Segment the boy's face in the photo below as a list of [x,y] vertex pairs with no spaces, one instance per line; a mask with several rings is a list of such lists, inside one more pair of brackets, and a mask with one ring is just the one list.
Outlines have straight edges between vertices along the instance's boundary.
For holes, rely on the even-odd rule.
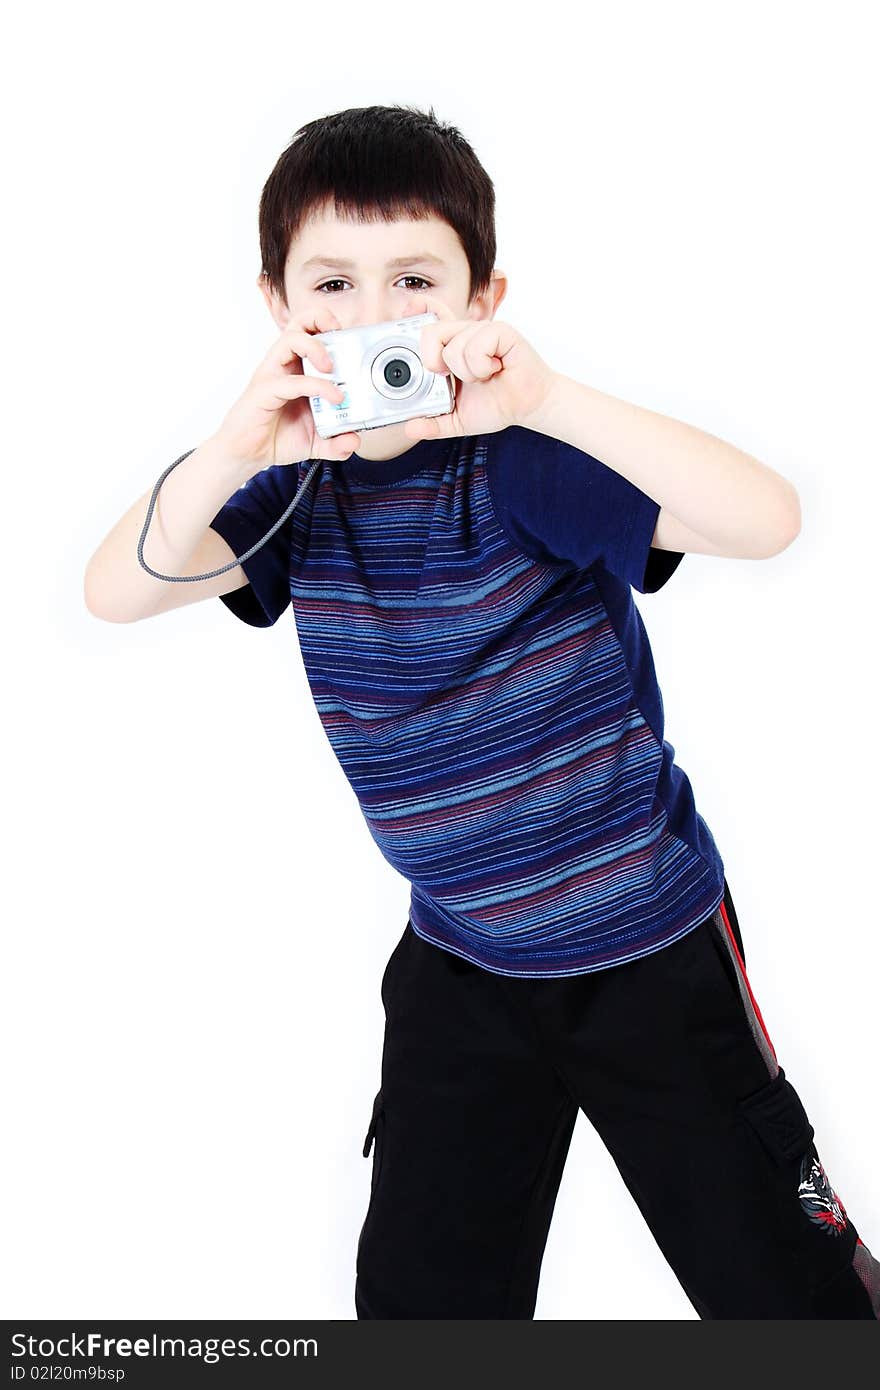
[[[506,276],[493,270],[491,287],[468,304],[470,268],[458,235],[449,224],[434,215],[424,220],[401,219],[371,223],[361,223],[339,219],[332,205],[312,215],[292,241],[285,266],[286,307],[259,276],[257,281],[277,326],[283,330],[290,320],[328,304],[343,329],[402,317],[407,300],[421,292],[437,297],[460,319],[491,319],[507,290]],[[400,423],[360,432],[359,457],[378,460],[394,457],[413,446]]]

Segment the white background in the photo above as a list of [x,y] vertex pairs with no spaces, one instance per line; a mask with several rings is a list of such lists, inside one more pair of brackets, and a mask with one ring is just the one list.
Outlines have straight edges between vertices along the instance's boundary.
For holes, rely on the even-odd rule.
[[[301,123],[347,106],[414,103],[461,128],[497,185],[498,255],[511,286],[501,311],[558,371],[726,438],[792,479],[802,499],[802,534],[781,556],[762,562],[688,556],[663,592],[636,598],[650,634],[672,743],[721,851],[744,937],[750,979],[780,1059],[806,1106],[826,1170],[867,1244],[880,1254],[876,1081],[878,692],[876,654],[877,381],[876,62],[863,5],[550,3],[533,8],[253,4],[226,12],[211,4],[17,8],[5,59],[4,482],[6,677],[5,978],[4,1315],[50,1318],[354,1318],[354,1255],[371,1179],[361,1148],[378,1082],[383,1024],[379,977],[408,917],[408,885],[381,858],[325,737],[307,688],[291,611],[271,630],[247,629],[216,599],[130,626],[100,622],[83,605],[82,571],[105,533],[172,460],[212,433],[277,334],[256,287],[258,194],[275,161]],[[697,1317],[593,1130],[579,1117],[545,1254],[538,1319],[693,1319]]]

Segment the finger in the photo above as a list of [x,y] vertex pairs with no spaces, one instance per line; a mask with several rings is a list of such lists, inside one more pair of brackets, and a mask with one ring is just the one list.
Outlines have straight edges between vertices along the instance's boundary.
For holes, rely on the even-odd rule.
[[278,343],[274,351],[269,355],[268,364],[272,370],[293,368],[298,371],[303,360],[307,358],[320,370],[332,371],[333,359],[329,351],[320,339],[303,330],[290,330]]
[[319,306],[316,310],[292,320],[270,349],[265,360],[266,365],[272,368],[285,367],[296,357],[307,356],[323,369],[332,370],[333,360],[327,348],[313,335],[324,332],[338,330],[341,326],[332,310]]
[[324,304],[320,304],[305,315],[301,315],[299,319],[300,324],[310,331],[313,327],[320,332],[339,330],[342,326],[338,318],[326,302]]
[[415,315],[427,312],[434,312],[440,320],[455,320],[455,314],[439,297],[412,291],[405,301],[402,312],[403,316]]
[[448,364],[444,354],[446,345],[460,334],[470,335],[481,327],[481,323],[470,320],[453,320],[425,325],[422,331],[420,347],[420,353],[423,363],[428,370],[444,374],[448,369]]
[[323,302],[290,319],[286,331],[299,328],[309,333],[331,331],[341,329],[340,322],[330,307],[326,295]]
[[265,382],[266,388],[277,401],[291,400],[306,396],[321,396],[335,404],[341,403],[345,396],[345,390],[329,380],[301,374],[283,374]]
[[338,458],[347,458],[360,447],[360,435],[355,432],[348,432],[322,441],[324,447],[333,451],[332,456]]
[[434,417],[416,417],[404,422],[404,432],[408,438],[414,441],[426,439],[449,438],[460,435],[461,431],[457,424],[455,415],[451,412],[443,415]]
[[487,340],[484,331],[485,325],[481,323],[474,323],[459,331],[440,351],[441,362],[447,367],[463,382],[473,382],[487,379],[502,368],[502,363],[487,351],[484,345]]
[[404,432],[408,439],[415,441],[425,439],[441,437],[434,418],[420,417],[404,421]]
[[473,332],[468,329],[460,330],[463,335],[460,342],[452,325],[440,324],[433,326],[440,340],[440,359],[458,375],[461,370],[468,374],[462,380],[485,380],[503,368],[505,356],[510,353],[517,343],[518,335],[510,325],[490,320],[481,320],[476,325]]

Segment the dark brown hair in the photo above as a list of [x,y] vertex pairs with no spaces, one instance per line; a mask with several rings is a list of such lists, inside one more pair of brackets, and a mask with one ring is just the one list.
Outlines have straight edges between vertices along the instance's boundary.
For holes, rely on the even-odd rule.
[[432,106],[426,113],[414,107],[397,105],[353,108],[321,117],[302,126],[279,158],[262,190],[259,211],[259,229],[263,276],[285,304],[284,267],[292,239],[312,211],[332,201],[337,214],[365,222],[402,217],[421,218],[434,214],[448,222],[459,236],[470,267],[469,301],[488,287],[496,255],[494,187],[472,148],[456,127],[438,122]]

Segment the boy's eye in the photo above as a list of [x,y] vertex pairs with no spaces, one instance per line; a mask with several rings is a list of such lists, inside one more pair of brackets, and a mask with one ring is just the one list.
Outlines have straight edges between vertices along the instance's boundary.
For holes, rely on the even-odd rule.
[[[338,291],[329,289],[330,286],[345,285],[346,281],[337,278],[323,283],[317,287],[318,291],[325,292],[335,293]],[[430,288],[430,283],[423,277],[416,275],[408,275],[400,278],[410,281],[414,280],[420,282],[420,286],[424,289]]]

